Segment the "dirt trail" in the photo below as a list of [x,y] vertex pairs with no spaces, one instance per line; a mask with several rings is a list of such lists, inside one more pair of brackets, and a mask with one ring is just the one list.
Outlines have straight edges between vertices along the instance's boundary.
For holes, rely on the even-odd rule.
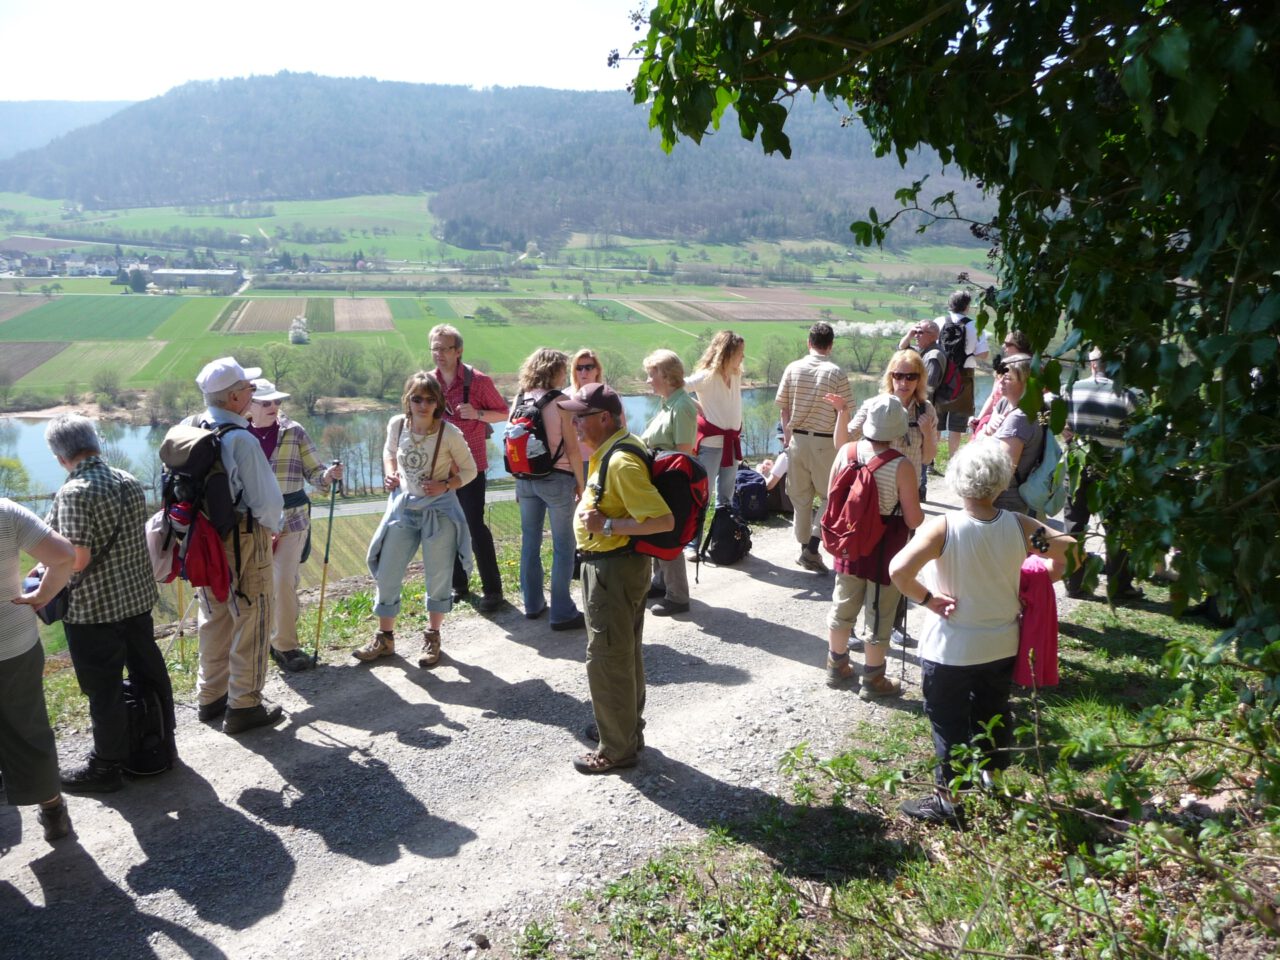
[[[234,739],[196,721],[192,707],[179,708],[180,767],[158,778],[131,782],[118,794],[69,800],[78,839],[50,848],[40,837],[32,811],[0,807],[0,956],[47,956],[309,958],[461,956],[470,933],[483,934],[504,954],[527,919],[548,916],[560,902],[780,792],[777,759],[801,740],[830,755],[858,719],[918,708],[919,692],[909,654],[907,698],[898,703],[867,705],[848,690],[828,690],[823,681],[825,619],[833,579],[799,569],[789,527],[757,528],[754,553],[741,567],[704,569],[690,614],[672,619],[646,617],[647,747],[637,768],[619,776],[583,777],[569,763],[585,746],[579,734],[590,718],[581,633],[560,634],[508,607],[492,620],[460,615],[445,621],[443,663],[432,672],[417,669],[414,638],[405,633],[398,657],[361,667],[337,651],[315,672],[271,678],[267,691],[291,716],[279,729]],[[64,760],[84,747],[63,743]]]

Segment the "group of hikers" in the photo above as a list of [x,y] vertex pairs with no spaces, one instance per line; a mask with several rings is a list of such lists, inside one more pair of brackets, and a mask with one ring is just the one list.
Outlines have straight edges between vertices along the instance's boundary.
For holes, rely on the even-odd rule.
[[[596,351],[539,348],[524,361],[510,405],[486,374],[463,362],[463,337],[444,323],[429,332],[434,368],[406,380],[399,412],[388,421],[383,456],[387,508],[368,549],[377,630],[352,655],[363,662],[394,655],[407,567],[421,556],[427,618],[416,663],[427,670],[441,661],[444,620],[479,572],[478,612],[491,615],[505,604],[494,543],[485,518],[488,436],[501,423],[521,518],[520,589],[524,616],[560,631],[586,630],[586,667],[594,720],[582,733],[597,746],[572,762],[584,774],[634,767],[644,746],[643,616],[691,616],[687,564],[700,561],[696,532],[655,475],[659,458],[697,460],[712,509],[731,513],[741,455],[743,338],[730,330],[717,333],[690,373],[673,350],[654,350],[641,364],[658,406],[648,425],[630,424]],[[901,808],[930,822],[955,820],[953,749],[986,733],[984,779],[1008,763],[1009,701],[1020,631],[1024,615],[1028,572],[1044,584],[1072,573],[1071,593],[1083,591],[1076,537],[1090,521],[1084,483],[1066,508],[1067,534],[1050,529],[1018,493],[1045,455],[1047,428],[1019,408],[1032,358],[1016,333],[1006,338],[994,401],[975,411],[974,370],[990,353],[961,292],[952,296],[947,317],[915,324],[887,363],[881,392],[853,410],[848,377],[831,356],[836,335],[825,321],[809,328],[807,354],[786,367],[777,390],[784,453],[761,466],[771,485],[785,483],[801,569],[825,576],[829,556],[836,575],[827,625],[827,682],[872,699],[901,695],[884,668],[892,627],[907,600],[930,610],[920,644],[923,692],[938,761],[936,791]],[[70,825],[63,793],[118,791],[125,774],[167,770],[177,758],[172,688],[151,622],[158,589],[185,530],[196,530],[190,503],[169,501],[149,524],[143,486],[106,462],[93,421],[71,413],[51,420],[45,438],[68,477],[44,520],[9,500],[0,500],[0,557],[13,602],[0,608],[0,767],[9,804],[37,804],[46,840],[67,836]],[[288,396],[255,369],[226,356],[208,363],[195,378],[207,408],[182,425],[217,437],[217,461],[232,511],[215,544],[229,575],[228,589],[199,588],[197,717],[233,736],[278,724],[284,712],[262,698],[269,661],[292,673],[312,666],[297,633],[299,568],[310,550],[308,486],[324,492],[343,479],[341,463],[323,464],[307,431],[280,410]],[[94,745],[82,764],[60,770],[41,685],[44,658],[35,615],[59,604],[73,669],[89,704]],[[1137,398],[1111,384],[1095,351],[1092,377],[1073,386],[1069,430],[1099,447],[1099,465],[1118,445]],[[157,761],[146,771],[131,768],[131,704],[140,689],[149,691],[164,734]],[[922,507],[929,469],[944,433],[948,441],[947,483],[964,505],[926,522]],[[1130,592],[1122,554],[1109,552],[1108,572]],[[552,557],[548,592],[542,558],[543,528],[549,525]],[[867,519],[838,537],[839,519],[860,510]],[[851,647],[865,651],[861,677],[850,661]],[[20,570],[20,552],[39,562],[33,571]],[[860,611],[867,626],[860,641],[853,634]],[[581,580],[580,606],[570,587]]]

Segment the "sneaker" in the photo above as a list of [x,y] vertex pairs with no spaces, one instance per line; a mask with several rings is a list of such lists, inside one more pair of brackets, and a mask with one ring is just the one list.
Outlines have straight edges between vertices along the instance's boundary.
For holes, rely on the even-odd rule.
[[271,647],[270,654],[272,659],[284,672],[302,672],[313,667],[314,663],[311,657],[298,649],[287,650],[281,651]]
[[664,597],[653,604],[649,611],[656,616],[670,616],[682,613],[687,613],[690,609],[690,604],[688,601],[682,602],[672,600],[668,598]]
[[439,631],[427,629],[423,634],[423,644],[418,660],[419,668],[429,668],[435,666],[441,658],[441,639]]
[[903,802],[899,808],[903,814],[915,819],[930,823],[958,825],[960,821],[960,817],[953,804],[935,793],[923,798]]
[[848,652],[864,652],[865,648],[865,643],[863,639],[855,634],[850,637],[848,645]]
[[572,617],[567,620],[561,621],[554,621],[550,623],[551,630],[560,632],[577,630],[585,628],[585,617],[582,612],[578,612]]
[[874,675],[864,675],[862,686],[859,692],[859,698],[866,700],[870,700],[900,696],[903,690],[899,684],[888,679],[882,671]]
[[53,807],[39,807],[38,820],[44,831],[44,839],[49,843],[68,836],[71,830],[71,825],[67,808],[65,801],[60,799]]
[[802,567],[813,572],[823,574],[829,572],[825,564],[820,555],[817,551],[811,551],[807,548],[802,548],[797,563]]
[[223,732],[229,735],[236,735],[255,728],[274,725],[283,717],[283,709],[279,705],[268,708],[261,703],[255,706],[244,708],[228,708],[223,725]]
[[111,761],[102,761],[91,754],[81,766],[60,770],[60,779],[63,790],[70,793],[103,793],[119,791],[123,784],[120,763]]
[[395,654],[394,634],[390,631],[378,631],[368,643],[352,652],[353,656],[359,660],[368,662],[382,657],[391,656]]
[[225,712],[227,708],[227,695],[225,693],[213,701],[205,704],[199,704],[197,710],[198,718],[200,722],[209,722],[222,716]]
[[856,680],[857,674],[847,654],[843,658],[837,659],[831,656],[830,651],[826,664],[827,673],[826,686],[833,688],[838,687],[850,680]]
[[500,593],[485,593],[475,605],[476,610],[481,613],[491,613],[496,611],[503,603],[503,595]]

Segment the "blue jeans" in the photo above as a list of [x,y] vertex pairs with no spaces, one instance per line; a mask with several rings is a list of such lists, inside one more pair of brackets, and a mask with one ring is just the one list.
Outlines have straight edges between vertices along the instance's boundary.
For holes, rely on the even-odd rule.
[[733,462],[723,467],[719,466],[723,455],[723,448],[703,446],[696,457],[707,471],[709,485],[714,491],[714,498],[709,506],[713,509],[722,506],[732,506],[737,470],[737,463]]
[[579,612],[569,592],[574,564],[575,542],[573,524],[575,480],[570,473],[552,472],[549,476],[539,479],[517,478],[516,485],[521,521],[520,585],[526,614],[536,614],[546,607],[543,591],[544,573],[541,550],[544,521],[549,513],[552,544],[550,619],[554,624],[576,618]]
[[446,613],[452,609],[452,577],[460,539],[457,523],[436,509],[414,510],[401,508],[386,528],[376,580],[377,588],[373,611],[376,616],[394,618],[400,613],[401,591],[407,567],[416,552],[421,548],[428,611]]

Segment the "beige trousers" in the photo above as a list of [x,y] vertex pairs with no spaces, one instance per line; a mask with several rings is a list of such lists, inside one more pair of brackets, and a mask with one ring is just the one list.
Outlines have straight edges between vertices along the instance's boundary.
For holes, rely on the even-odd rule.
[[[197,702],[202,705],[212,703],[225,693],[230,708],[247,708],[260,704],[267,673],[272,589],[271,531],[254,521],[252,532],[245,532],[243,521],[224,543],[233,580],[232,592],[225,603],[217,602],[207,589],[201,589],[198,628],[200,657],[197,679]],[[233,537],[239,537],[241,571],[237,594]]]
[[273,626],[269,645],[277,651],[297,650],[299,646],[297,627],[301,555],[307,538],[307,530],[284,533],[278,538],[273,559],[274,594],[273,599]]
[[789,463],[786,491],[793,505],[793,534],[798,543],[806,546],[811,537],[820,536],[820,521],[826,502],[831,469],[836,453],[832,438],[793,433],[787,450]]

